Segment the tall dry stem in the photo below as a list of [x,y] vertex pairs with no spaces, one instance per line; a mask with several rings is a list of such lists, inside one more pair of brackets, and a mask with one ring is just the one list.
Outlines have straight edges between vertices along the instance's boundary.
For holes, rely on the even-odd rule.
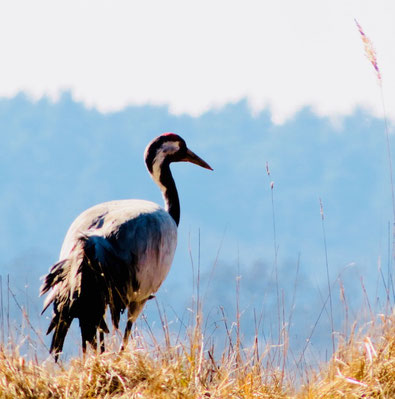
[[328,292],[330,308],[330,316],[331,330],[332,346],[333,354],[335,351],[334,331],[333,312],[332,297],[331,290],[331,286],[329,274],[329,268],[328,255],[326,237],[325,225],[324,218],[325,220],[323,205],[321,198],[319,199],[320,203],[321,223],[322,227],[323,237],[325,256],[325,260],[327,280]]
[[[277,332],[278,338],[278,346],[280,346],[281,340],[282,323],[281,318],[281,309],[280,294],[278,276],[278,249],[276,229],[275,205],[274,200],[274,181],[272,180],[270,181],[271,195],[272,223],[273,229],[273,235],[274,257],[274,269],[276,286],[277,304],[277,316],[278,328]],[[269,178],[271,178],[271,174],[268,162],[266,162],[266,171]],[[279,362],[281,361],[279,355]]]
[[380,69],[378,65],[377,55],[375,49],[371,40],[367,36],[361,26],[355,18],[355,22],[361,36],[364,47],[365,54],[368,59],[373,67],[375,71],[376,76],[380,89],[380,95],[384,121],[385,127],[386,143],[388,162],[390,182],[393,214],[392,217],[392,262],[395,262],[395,199],[393,178],[392,157],[391,152],[391,148],[389,136],[389,131],[387,114],[384,96],[382,75]]

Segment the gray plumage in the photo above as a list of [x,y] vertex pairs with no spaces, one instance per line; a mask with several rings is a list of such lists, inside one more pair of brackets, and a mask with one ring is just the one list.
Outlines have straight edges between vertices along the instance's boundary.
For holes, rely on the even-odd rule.
[[168,166],[170,162],[189,161],[206,168],[211,169],[204,161],[188,150],[183,139],[174,134],[165,134],[152,141],[147,147],[145,155],[147,167],[151,175],[160,188],[165,200],[166,210],[152,202],[141,200],[122,200],[103,203],[90,208],[77,217],[68,230],[60,252],[59,262],[54,265],[44,280],[41,290],[41,295],[48,293],[44,303],[43,313],[52,303],[54,311],[47,333],[53,332],[50,351],[55,353],[56,360],[62,349],[67,332],[73,319],[78,317],[80,325],[84,353],[88,342],[97,348],[97,332],[100,333],[101,350],[104,351],[104,333],[110,332],[104,318],[108,306],[115,329],[119,326],[120,314],[127,310],[128,316],[124,337],[124,345],[128,340],[132,325],[148,300],[156,293],[169,271],[175,252],[177,240],[177,228],[179,217],[179,206],[177,192]]

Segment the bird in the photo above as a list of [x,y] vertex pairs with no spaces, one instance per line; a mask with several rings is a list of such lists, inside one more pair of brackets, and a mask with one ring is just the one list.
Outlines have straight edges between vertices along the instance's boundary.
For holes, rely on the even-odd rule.
[[97,337],[99,333],[100,351],[105,352],[104,333],[110,333],[104,316],[109,307],[114,329],[119,327],[120,315],[127,309],[127,320],[121,350],[127,345],[133,324],[148,300],[153,298],[167,275],[173,260],[177,242],[177,229],[180,219],[180,204],[177,190],[169,165],[173,162],[190,162],[207,169],[213,170],[207,163],[188,148],[183,138],[174,133],[164,133],[151,141],[146,148],[144,154],[145,163],[150,175],[161,191],[164,201],[164,208],[151,201],[134,199],[118,200],[101,203],[82,212],[69,227],[62,245],[58,262],[51,267],[40,288],[40,295],[48,294],[44,301],[42,313],[53,303],[53,314],[46,334],[53,332],[50,350],[57,362],[62,351],[66,335],[74,318],[79,320],[82,342],[82,350],[85,355],[88,343],[98,351]]

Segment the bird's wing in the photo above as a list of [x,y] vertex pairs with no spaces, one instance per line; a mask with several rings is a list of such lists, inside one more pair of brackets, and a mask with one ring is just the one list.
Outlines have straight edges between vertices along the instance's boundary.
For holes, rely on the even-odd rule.
[[[91,323],[97,327],[101,322],[106,306],[109,305],[114,326],[118,327],[120,315],[130,302],[145,300],[158,289],[168,272],[174,255],[177,238],[177,229],[175,223],[169,214],[157,205],[148,201],[124,200],[100,204],[82,213],[71,225],[62,247],[60,261],[54,265],[46,278],[41,290],[41,295],[52,289],[44,303],[44,310],[53,302],[55,313],[49,332],[60,322],[59,309],[63,309],[63,315],[67,313],[69,317],[82,319],[90,306],[100,309]],[[91,330],[87,336],[91,336]]]
[[[137,216],[125,221],[114,228],[106,236],[92,235],[88,238],[94,245],[97,264],[106,280],[109,294],[109,304],[114,325],[118,327],[120,313],[132,302],[139,302],[144,301],[159,289],[168,272],[172,262],[175,250],[177,238],[177,232],[176,225],[167,212],[159,208],[152,212],[141,213]],[[105,228],[106,220],[103,225]]]

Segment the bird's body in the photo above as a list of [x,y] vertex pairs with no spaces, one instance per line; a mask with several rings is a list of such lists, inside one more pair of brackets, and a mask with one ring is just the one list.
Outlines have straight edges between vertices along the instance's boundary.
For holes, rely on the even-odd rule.
[[[74,220],[67,233],[60,252],[60,260],[68,257],[82,231],[88,237],[95,241],[95,246],[108,245],[120,257],[129,264],[133,263],[132,254],[137,253],[142,255],[135,266],[137,273],[144,273],[147,260],[157,260],[158,264],[153,265],[152,270],[160,274],[159,280],[163,280],[166,276],[174,255],[177,239],[177,224],[165,210],[157,204],[149,201],[133,199],[129,200],[121,200],[102,203],[87,209]],[[140,287],[141,294],[144,295],[146,291],[153,290],[150,294],[157,291],[159,285],[153,276],[150,280],[150,287]],[[100,238],[106,238],[105,242],[101,243]],[[145,277],[141,276],[140,281],[146,281]],[[95,253],[99,259],[101,251]],[[158,269],[160,264],[163,270]]]
[[106,309],[110,308],[113,325],[118,328],[120,315],[124,310],[128,309],[128,318],[124,338],[125,345],[132,326],[147,300],[155,294],[167,275],[174,256],[177,240],[177,227],[179,220],[179,205],[177,192],[169,167],[169,162],[186,161],[195,163],[203,167],[211,169],[206,163],[186,148],[185,142],[178,136],[173,134],[165,134],[152,141],[146,149],[145,157],[148,170],[160,188],[165,200],[165,210],[153,202],[142,200],[123,200],[107,202],[91,207],[78,216],[69,228],[62,246],[59,261],[50,270],[41,288],[41,294],[50,291],[44,303],[44,311],[52,302],[54,306],[54,314],[47,333],[54,331],[50,352],[55,352],[56,359],[61,350],[69,327],[74,318],[79,318],[84,352],[88,342],[95,346],[97,330],[99,331],[102,350],[104,350],[103,333],[109,331],[104,318]]
[[[63,243],[59,257],[60,261],[80,256],[81,249],[79,245],[81,238],[92,247],[96,259],[101,265],[105,265],[109,254],[113,254],[125,265],[133,266],[135,273],[135,278],[139,283],[138,289],[134,288],[131,280],[120,280],[115,282],[116,287],[126,286],[122,290],[125,294],[127,303],[144,301],[157,291],[168,273],[173,259],[177,241],[177,226],[167,211],[152,202],[141,200],[120,200],[99,204],[88,209],[78,216],[69,228]],[[59,286],[45,299],[44,308],[49,304],[58,293]],[[77,275],[78,269],[67,275],[71,280]],[[79,266],[78,262],[74,262],[74,266]],[[67,287],[72,286],[68,282]]]

